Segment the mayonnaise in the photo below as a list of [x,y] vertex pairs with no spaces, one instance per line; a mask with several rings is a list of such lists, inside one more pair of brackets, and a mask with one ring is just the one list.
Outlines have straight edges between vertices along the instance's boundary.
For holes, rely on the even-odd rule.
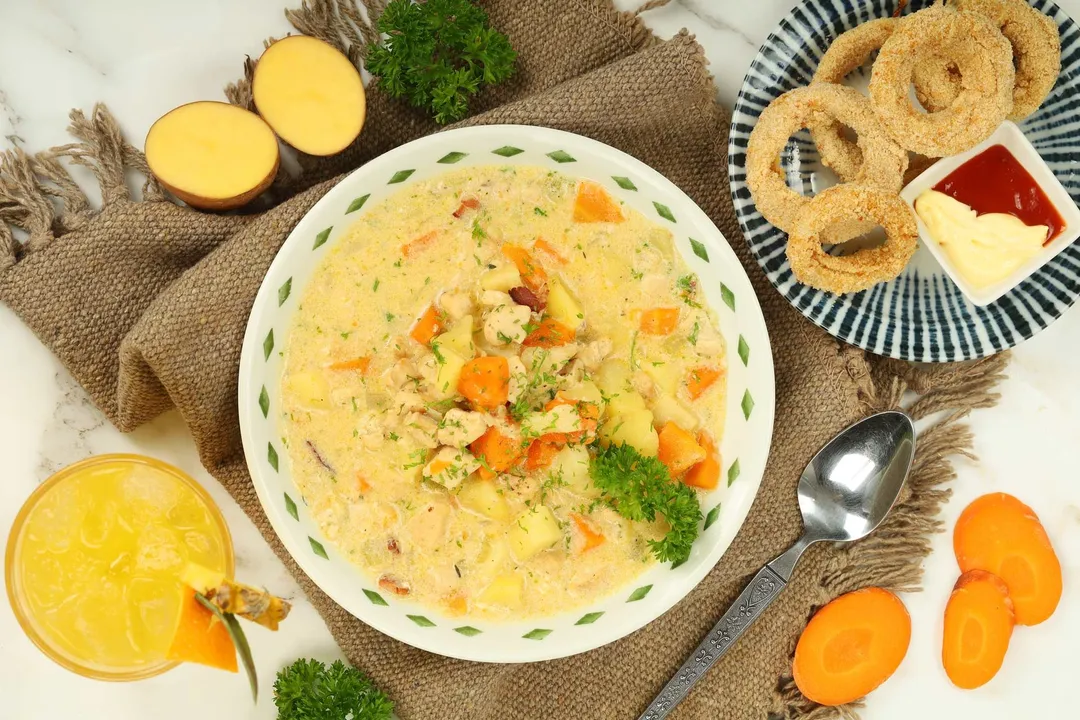
[[928,189],[916,198],[914,207],[933,240],[943,248],[957,270],[974,288],[983,289],[1006,278],[1042,250],[1049,231],[1046,225],[1029,226],[1014,216],[1002,213],[991,213],[979,215],[970,207],[941,192]]

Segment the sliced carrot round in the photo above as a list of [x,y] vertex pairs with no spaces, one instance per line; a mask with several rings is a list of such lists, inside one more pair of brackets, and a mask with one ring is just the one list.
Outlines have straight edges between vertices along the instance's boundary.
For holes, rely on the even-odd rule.
[[1014,497],[1005,493],[992,493],[977,498],[963,511],[954,528],[954,551],[962,573],[977,569],[993,573],[1005,582],[1015,609],[1016,623],[1023,625],[1034,625],[1042,622],[1051,616],[1059,603],[1062,592],[1061,566],[1043,526],[1032,509]]
[[981,570],[972,570],[963,574],[956,584],[945,609],[942,660],[945,671],[955,686],[965,689],[977,688],[989,681],[1000,669],[1008,647],[1015,622],[1013,606],[1006,584],[997,576]]
[[805,697],[822,705],[833,706],[851,702],[869,693],[889,678],[898,667],[906,654],[910,640],[911,628],[910,617],[902,601],[895,594],[879,588],[867,588],[840,596],[821,608],[813,617],[800,637],[794,656],[793,673],[796,684]]

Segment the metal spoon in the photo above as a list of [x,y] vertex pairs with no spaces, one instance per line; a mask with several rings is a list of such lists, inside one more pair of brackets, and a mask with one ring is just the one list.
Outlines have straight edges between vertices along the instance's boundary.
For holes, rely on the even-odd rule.
[[844,430],[819,451],[802,473],[798,487],[798,499],[804,527],[803,533],[793,546],[762,568],[638,720],[660,720],[666,717],[705,673],[739,638],[786,586],[799,559],[809,546],[818,541],[849,542],[861,539],[877,528],[895,503],[912,463],[915,446],[915,430],[912,420],[903,412],[889,411],[873,415]]

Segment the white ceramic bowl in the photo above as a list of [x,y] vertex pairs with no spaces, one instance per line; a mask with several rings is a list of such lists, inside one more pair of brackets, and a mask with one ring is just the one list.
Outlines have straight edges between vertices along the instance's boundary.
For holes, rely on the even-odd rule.
[[900,196],[913,208],[915,199],[926,190],[931,189],[964,163],[995,145],[1003,145],[1031,175],[1061,215],[1065,226],[1054,240],[1026,263],[1004,279],[988,287],[978,288],[972,286],[958,270],[946,252],[931,236],[921,218],[916,215],[919,232],[923,243],[962,292],[976,306],[987,306],[1015,288],[1080,237],[1080,210],[1062,184],[1018,126],[1006,120],[988,139],[966,152],[940,160],[905,187]]
[[[760,485],[770,446],[774,412],[774,380],[771,350],[765,323],[750,282],[729,244],[707,216],[676,186],[635,158],[591,139],[551,129],[506,125],[459,129],[428,136],[388,152],[352,173],[322,198],[300,222],[283,245],[265,277],[250,315],[240,364],[239,409],[246,460],[261,504],[281,541],[308,576],[335,601],[365,623],[401,641],[435,653],[470,660],[498,662],[540,661],[571,655],[604,645],[644,626],[682,599],[718,562],[742,524]],[[376,581],[343,557],[321,534],[294,485],[278,422],[282,350],[287,346],[293,313],[314,271],[331,246],[363,212],[414,182],[469,165],[535,165],[599,182],[618,199],[674,232],[676,249],[699,276],[706,301],[716,310],[728,350],[728,408],[721,446],[725,482],[703,500],[704,528],[688,561],[676,568],[658,563],[612,595],[565,613],[510,622],[491,622],[470,617],[448,618],[436,609],[378,592]]]

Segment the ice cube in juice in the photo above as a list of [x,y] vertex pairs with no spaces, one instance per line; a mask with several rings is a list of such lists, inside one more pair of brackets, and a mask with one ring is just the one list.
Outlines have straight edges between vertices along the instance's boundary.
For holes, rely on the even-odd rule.
[[178,614],[181,594],[180,575],[188,561],[232,575],[232,543],[217,508],[203,489],[174,468],[149,459],[132,456],[98,456],[61,471],[34,493],[20,513],[9,539],[7,571],[9,596],[24,629],[41,649],[64,666],[91,677],[121,679],[151,676],[172,666],[165,658]]

